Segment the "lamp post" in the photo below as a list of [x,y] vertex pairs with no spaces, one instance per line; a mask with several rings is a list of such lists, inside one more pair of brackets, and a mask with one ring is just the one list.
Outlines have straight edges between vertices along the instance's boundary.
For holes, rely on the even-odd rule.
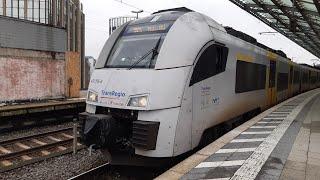
[[138,10],[140,11],[131,11],[131,12],[136,14],[136,18],[138,19],[139,12],[140,13],[145,12],[142,10]]

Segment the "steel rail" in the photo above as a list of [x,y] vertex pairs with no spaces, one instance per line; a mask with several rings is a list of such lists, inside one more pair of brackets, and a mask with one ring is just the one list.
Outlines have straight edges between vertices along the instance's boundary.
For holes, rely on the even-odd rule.
[[[67,149],[60,151],[52,152],[48,155],[44,156],[41,156],[27,160],[20,161],[19,163],[15,163],[9,166],[0,167],[0,173],[11,170],[27,165],[38,162],[43,161],[47,159],[55,157],[64,155],[65,154],[71,153],[73,150],[71,148],[67,148]],[[86,146],[81,145],[79,147],[78,145],[78,150],[82,149]]]
[[24,155],[30,154],[43,150],[49,149],[54,147],[61,146],[68,144],[72,144],[73,140],[73,138],[69,138],[71,139],[56,142],[52,143],[49,143],[45,145],[41,145],[36,147],[33,147],[29,149],[19,150],[21,151],[16,151],[11,153],[0,155],[0,161],[12,159],[18,157],[20,157]]
[[24,141],[29,139],[40,138],[53,134],[56,134],[67,131],[71,131],[74,129],[71,127],[67,127],[69,128],[66,128],[50,131],[44,133],[32,135],[16,138],[8,140],[2,141],[0,142],[0,146],[2,146],[15,143],[15,142]]
[[109,163],[106,163],[94,168],[80,174],[70,178],[67,180],[75,180],[75,179],[79,180],[83,179],[87,179],[91,177],[96,174],[97,174],[97,172],[104,168],[107,168],[111,166],[112,165],[108,162]]

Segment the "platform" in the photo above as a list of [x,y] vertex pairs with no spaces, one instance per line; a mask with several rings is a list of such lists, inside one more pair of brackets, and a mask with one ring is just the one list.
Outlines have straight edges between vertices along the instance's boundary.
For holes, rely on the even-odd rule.
[[0,107],[0,134],[3,133],[21,129],[26,129],[37,126],[49,125],[62,123],[71,121],[77,118],[79,113],[85,111],[86,104],[84,98],[72,98],[70,99],[47,100],[40,102],[34,102],[22,103],[13,105],[9,105]]
[[43,102],[36,102],[20,104],[4,106],[0,107],[0,117],[12,116],[16,115],[31,114],[29,113],[43,112],[59,110],[68,109],[80,108],[84,108],[85,106],[85,98],[70,98],[72,99],[54,100],[50,100]]
[[238,179],[303,179],[314,180],[319,179],[320,175],[320,89],[315,89],[287,100],[264,112],[231,131],[161,175],[156,179],[217,179],[221,180]]

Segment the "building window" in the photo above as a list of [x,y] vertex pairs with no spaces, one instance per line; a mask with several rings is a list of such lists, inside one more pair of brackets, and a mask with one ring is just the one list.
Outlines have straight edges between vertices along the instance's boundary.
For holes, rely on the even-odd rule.
[[213,44],[208,47],[203,51],[194,68],[194,70],[191,78],[190,85],[191,86],[196,83],[204,80],[220,73],[225,71],[227,60],[228,52],[228,48],[224,46]]
[[265,89],[266,79],[266,66],[264,65],[237,60],[236,77],[236,81],[235,92],[238,93],[242,93],[257,90]]

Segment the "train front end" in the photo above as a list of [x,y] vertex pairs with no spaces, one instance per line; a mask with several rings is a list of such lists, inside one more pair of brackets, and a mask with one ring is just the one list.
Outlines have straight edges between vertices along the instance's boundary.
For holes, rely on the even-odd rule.
[[[106,148],[110,151],[121,151],[148,157],[170,157],[180,154],[175,149],[180,148],[176,138],[178,125],[180,122],[180,129],[188,133],[191,129],[183,129],[183,122],[180,117],[183,112],[181,106],[192,66],[201,46],[196,44],[190,44],[186,42],[204,43],[203,32],[197,32],[196,27],[201,25],[208,27],[204,22],[201,16],[187,10],[185,11],[175,11],[159,13],[125,24],[116,30],[107,41],[99,57],[94,71],[91,78],[88,90],[86,112],[79,115],[82,125],[81,138],[86,145],[93,145],[98,148]],[[180,137],[183,141],[184,147],[190,144],[188,138]],[[191,105],[191,99],[184,99]],[[191,150],[187,146],[183,151]]]

